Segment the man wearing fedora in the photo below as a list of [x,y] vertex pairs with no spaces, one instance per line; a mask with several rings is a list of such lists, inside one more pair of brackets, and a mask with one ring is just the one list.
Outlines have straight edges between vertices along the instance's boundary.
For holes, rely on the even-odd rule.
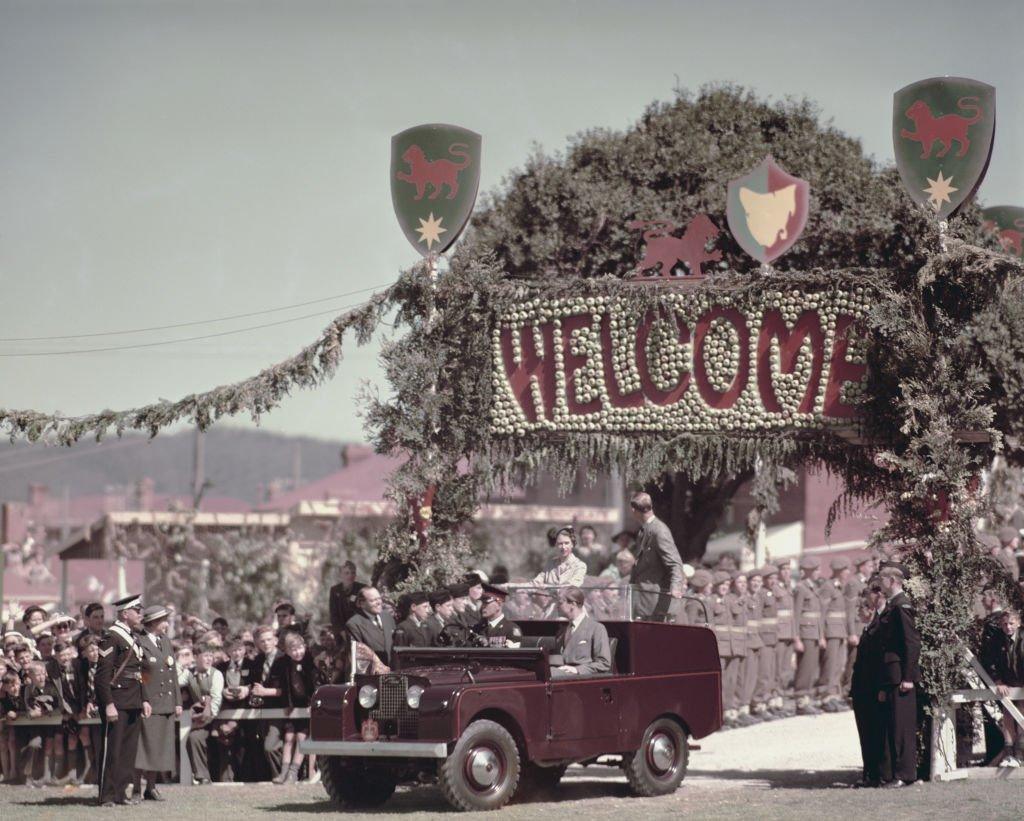
[[102,806],[128,805],[127,789],[133,783],[139,737],[143,717],[149,717],[151,710],[147,684],[142,675],[144,652],[133,633],[141,624],[143,607],[139,595],[131,595],[113,603],[119,615],[100,646],[95,681],[95,687],[103,730],[103,751],[100,770],[99,801]]
[[[136,639],[144,651],[143,664],[143,675],[147,680],[152,714],[143,720],[136,760],[136,772],[134,798],[157,801],[164,800],[156,787],[157,773],[173,772],[175,768],[175,745],[176,719],[182,712],[181,697],[172,645],[166,634],[170,615],[165,607],[155,605],[145,608],[142,617],[142,630]],[[141,782],[145,776],[146,790],[141,792]]]

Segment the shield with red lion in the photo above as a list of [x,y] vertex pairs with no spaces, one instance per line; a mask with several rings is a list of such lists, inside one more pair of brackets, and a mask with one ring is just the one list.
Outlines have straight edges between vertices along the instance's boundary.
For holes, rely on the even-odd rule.
[[770,263],[790,249],[800,237],[807,221],[809,196],[809,182],[788,174],[769,155],[754,169],[744,176],[729,182],[726,215],[731,232],[739,245],[753,258],[763,263]]
[[427,124],[408,129],[392,137],[390,180],[394,210],[405,236],[417,251],[427,258],[447,251],[460,235],[471,215],[476,199],[479,181],[482,139],[480,135],[462,127],[440,124]]

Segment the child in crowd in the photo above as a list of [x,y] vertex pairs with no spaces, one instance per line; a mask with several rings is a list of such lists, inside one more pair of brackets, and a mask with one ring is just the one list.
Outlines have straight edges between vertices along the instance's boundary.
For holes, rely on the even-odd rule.
[[[41,660],[28,663],[28,681],[24,689],[23,701],[25,711],[30,718],[37,718],[60,714],[61,702],[60,693],[55,682],[48,677],[45,664]],[[30,726],[27,747],[30,752],[29,759],[26,765],[26,780],[30,786],[39,787],[53,784],[54,741],[58,727],[53,724]],[[34,780],[34,774],[39,768],[40,757],[42,757],[42,777],[38,780]]]
[[[92,718],[98,716],[97,697],[95,687],[95,679],[99,656],[99,640],[96,635],[88,634],[78,639],[79,657],[75,660],[80,689],[79,706],[79,714],[81,718]],[[84,762],[81,779],[83,783],[98,783],[98,754],[102,748],[102,726],[91,724],[82,726],[80,736],[83,750]]]
[[[222,709],[246,708],[252,685],[255,679],[252,663],[246,658],[246,646],[241,638],[236,637],[227,643],[228,661],[217,665],[224,677],[224,683]],[[222,750],[221,758],[222,778],[234,781],[243,771],[242,760],[244,752],[243,736],[246,730],[239,722],[232,720],[217,721],[212,734],[220,743]]]
[[[287,706],[291,708],[309,708],[310,700],[318,684],[315,663],[308,657],[306,642],[302,635],[296,632],[287,632],[285,639],[286,659],[282,684]],[[296,783],[305,755],[299,751],[299,746],[308,734],[309,718],[291,718],[285,721],[282,769],[280,775],[274,779],[274,783]],[[314,760],[311,756],[310,765],[311,772],[314,765]]]
[[0,768],[3,774],[3,781],[7,784],[20,782],[18,762],[19,757],[18,752],[23,746],[23,728],[10,727],[7,722],[14,721],[23,710],[21,695],[21,679],[17,672],[8,669],[0,680],[0,718],[4,718],[4,723],[0,730]]

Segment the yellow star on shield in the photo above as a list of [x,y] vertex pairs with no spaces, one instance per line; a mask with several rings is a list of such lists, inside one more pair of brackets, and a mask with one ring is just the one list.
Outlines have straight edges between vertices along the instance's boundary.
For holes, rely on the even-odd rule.
[[950,194],[959,190],[951,185],[953,177],[944,178],[942,171],[940,170],[936,179],[926,178],[931,185],[923,189],[929,196],[929,203],[933,206],[936,211],[940,210],[943,202],[951,202]]
[[440,242],[440,234],[448,232],[446,228],[441,227],[443,217],[435,219],[432,211],[427,220],[419,218],[420,228],[416,229],[420,236],[420,242],[426,242],[429,250],[435,242]]

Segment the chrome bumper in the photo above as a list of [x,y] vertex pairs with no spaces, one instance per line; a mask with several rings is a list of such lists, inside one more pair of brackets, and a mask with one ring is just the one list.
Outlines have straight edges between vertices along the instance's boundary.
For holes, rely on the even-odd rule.
[[306,739],[299,744],[299,751],[304,754],[332,756],[373,757],[402,757],[443,759],[448,757],[447,743],[442,742],[382,741],[321,741]]

